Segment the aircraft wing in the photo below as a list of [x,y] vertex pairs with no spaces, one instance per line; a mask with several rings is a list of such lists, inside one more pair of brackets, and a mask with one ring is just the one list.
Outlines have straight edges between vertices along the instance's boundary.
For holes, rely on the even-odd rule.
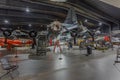
[[63,28],[62,32],[64,32],[69,31],[73,29],[78,28],[78,25],[72,24],[63,24],[65,23],[62,24]]

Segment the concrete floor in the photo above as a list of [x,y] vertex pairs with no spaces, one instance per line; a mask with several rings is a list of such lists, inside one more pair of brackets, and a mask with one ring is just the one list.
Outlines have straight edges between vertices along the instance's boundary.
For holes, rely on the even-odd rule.
[[[19,65],[18,72],[19,70],[19,74],[15,71],[13,74],[15,78],[14,80],[120,80],[120,64],[113,65],[115,58],[116,54],[115,56],[116,51],[114,50],[108,50],[104,52],[104,53],[100,51],[96,51],[94,50],[92,55],[88,56],[85,56],[86,52],[85,50],[74,50],[70,51],[66,51],[62,54],[61,55],[58,53],[59,54],[53,53],[51,52],[47,53],[47,56],[42,58],[39,60],[33,60],[28,58],[28,54],[21,54],[17,55],[19,56],[18,58],[14,58],[14,55],[9,55],[6,57],[10,57],[10,60],[18,60],[17,63]],[[9,76],[9,75],[5,77],[0,80],[11,80]],[[0,73],[1,75],[4,71],[3,72],[0,68]],[[60,56],[63,59],[61,60],[59,60]]]

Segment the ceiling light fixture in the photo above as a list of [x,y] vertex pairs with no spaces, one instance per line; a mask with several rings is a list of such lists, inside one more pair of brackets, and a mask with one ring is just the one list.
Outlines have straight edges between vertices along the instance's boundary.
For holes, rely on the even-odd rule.
[[84,22],[88,22],[88,20],[86,18]]
[[99,22],[99,26],[103,25],[102,24],[102,22]]
[[26,12],[30,12],[30,9],[28,8],[26,8]]
[[8,20],[4,20],[4,23],[7,24],[10,22]]
[[28,24],[29,27],[33,26],[31,25],[33,24]]

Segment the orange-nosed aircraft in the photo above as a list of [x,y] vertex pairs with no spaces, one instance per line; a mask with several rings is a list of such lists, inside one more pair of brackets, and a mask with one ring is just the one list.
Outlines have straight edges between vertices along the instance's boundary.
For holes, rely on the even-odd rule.
[[5,38],[0,38],[0,46],[3,47],[7,47],[8,50],[11,50],[12,47],[18,47],[26,45],[24,44],[29,44],[29,45],[33,43],[33,41],[29,39],[24,40],[26,39],[22,40],[18,39],[11,40],[13,39],[7,39],[6,44],[5,42]]

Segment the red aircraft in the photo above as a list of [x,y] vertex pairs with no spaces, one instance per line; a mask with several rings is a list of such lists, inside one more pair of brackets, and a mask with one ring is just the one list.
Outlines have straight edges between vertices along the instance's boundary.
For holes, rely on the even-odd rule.
[[26,45],[24,44],[29,44],[29,45],[33,43],[33,41],[29,39],[19,40],[21,39],[17,39],[11,40],[13,39],[7,39],[6,44],[5,42],[5,38],[0,38],[0,46],[3,47],[7,47],[8,50],[11,50],[12,47],[20,47]]
[[[28,31],[16,29],[15,30],[9,29],[0,28],[1,32],[2,32],[4,37],[1,37],[0,40],[0,46],[3,47],[7,47],[8,50],[11,50],[12,47],[16,47],[25,46],[25,44],[30,44],[28,45],[36,43],[35,42],[35,37],[37,36],[37,32],[33,31]],[[30,38],[32,39],[29,39]]]

